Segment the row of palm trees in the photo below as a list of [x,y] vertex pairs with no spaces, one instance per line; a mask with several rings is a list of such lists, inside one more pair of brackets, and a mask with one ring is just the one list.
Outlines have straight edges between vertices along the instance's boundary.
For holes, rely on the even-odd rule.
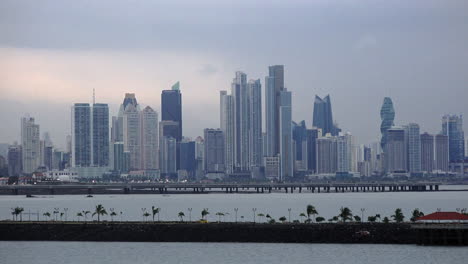
[[[291,221],[297,223],[301,222],[305,223],[318,223],[325,222],[325,218],[317,215],[319,214],[315,206],[308,204],[305,213],[300,213],[299,216],[301,221],[297,220]],[[331,223],[336,222],[363,222],[364,220],[358,215],[353,215],[351,209],[347,207],[341,207],[338,215],[332,217],[327,221]],[[89,214],[92,217],[97,216],[97,221],[100,222],[102,216],[108,215],[108,213],[102,204],[98,204],[95,208],[94,212],[88,211],[83,211],[76,213],[79,222],[83,217],[86,222]],[[161,209],[152,205],[150,213],[144,208],[142,208],[144,222],[147,221],[148,217],[151,216],[154,223],[156,216],[159,223],[160,219],[160,215]],[[397,208],[392,216],[390,216],[394,222],[399,223],[404,222],[405,217],[401,208]],[[382,220],[380,213],[373,216],[368,216],[367,221],[370,222],[379,222],[388,223],[391,221],[389,217],[384,217]],[[266,223],[274,223],[277,221],[268,214],[260,213],[256,214],[256,208],[253,209],[255,223],[255,216],[259,217],[261,222],[263,222],[263,217],[267,219]],[[24,208],[20,207],[12,208],[13,219],[18,221],[18,216],[22,222],[22,215]],[[410,221],[414,222],[418,218],[425,215],[417,208],[413,210]],[[207,217],[210,213],[207,207],[201,211],[201,221],[207,221]],[[221,222],[221,219],[225,216],[230,214],[226,212],[218,212],[215,214],[218,218],[218,222]],[[56,221],[58,218],[59,213],[62,221],[63,212],[59,212],[57,207],[53,212]],[[111,221],[114,221],[114,217],[119,216],[111,207],[109,216],[111,217]],[[182,223],[184,221],[185,213],[181,211],[177,216]],[[291,222],[290,215],[289,216],[289,220],[284,216],[279,217],[278,220],[283,223],[287,221]],[[48,220],[52,215],[48,212],[42,213]],[[122,222],[122,216],[123,212],[120,212],[120,219]],[[237,221],[237,209],[236,211],[236,223]],[[241,216],[242,222],[245,216]],[[191,208],[189,208],[190,214],[191,212]],[[362,208],[360,212],[364,212]],[[292,210],[288,209],[289,213]]]

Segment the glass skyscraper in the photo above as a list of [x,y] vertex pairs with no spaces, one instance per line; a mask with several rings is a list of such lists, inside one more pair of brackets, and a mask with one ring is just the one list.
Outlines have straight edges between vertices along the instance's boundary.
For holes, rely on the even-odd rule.
[[329,133],[333,136],[337,136],[340,131],[340,129],[336,127],[333,122],[332,109],[330,97],[329,95],[323,98],[323,99],[316,95],[314,103],[313,126],[322,129],[322,134],[323,136]]
[[449,162],[455,162],[464,160],[464,144],[465,144],[464,140],[463,121],[462,116],[452,115],[445,115],[442,120],[442,134],[448,136],[449,146]]
[[172,86],[171,90],[163,90],[161,96],[161,121],[174,121],[178,123],[178,128],[175,135],[169,135],[174,138],[179,142],[182,138],[182,96],[180,90],[180,85],[178,81],[177,83]]
[[382,120],[380,129],[381,131],[381,149],[384,150],[387,142],[387,130],[393,126],[394,124],[395,112],[393,106],[393,104],[391,98],[387,97],[385,97],[383,103],[380,113],[381,119]]

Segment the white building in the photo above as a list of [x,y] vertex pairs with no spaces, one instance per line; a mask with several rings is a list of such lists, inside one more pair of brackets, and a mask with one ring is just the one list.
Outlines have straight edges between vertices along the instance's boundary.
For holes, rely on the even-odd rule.
[[409,172],[420,172],[421,170],[421,149],[420,130],[419,125],[414,123],[411,123],[406,127],[407,131],[406,133],[407,137],[407,142],[408,164],[408,168]]
[[141,164],[140,168],[145,170],[158,169],[159,167],[159,151],[158,122],[158,113],[148,106],[140,112],[141,137]]
[[293,177],[294,163],[294,159],[292,137],[292,102],[291,93],[285,89],[280,92],[280,110],[279,121],[280,129],[279,133],[280,156],[280,179],[284,181],[287,177]]
[[130,170],[135,170],[140,169],[141,161],[141,144],[140,119],[139,112],[133,104],[128,104],[125,108],[123,115],[123,134],[124,150],[130,152]]
[[263,162],[263,149],[262,126],[262,108],[261,91],[261,87],[260,80],[250,80],[247,85],[248,90],[249,104],[249,122],[250,120],[249,129],[249,148],[250,166],[261,166]]
[[22,155],[23,173],[32,173],[39,167],[40,163],[40,136],[39,125],[34,123],[34,118],[27,116],[22,118],[21,125],[21,133],[22,151]]

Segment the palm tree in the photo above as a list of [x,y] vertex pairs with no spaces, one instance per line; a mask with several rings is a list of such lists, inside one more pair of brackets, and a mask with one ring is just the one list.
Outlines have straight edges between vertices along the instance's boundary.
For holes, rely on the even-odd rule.
[[20,216],[21,221],[20,219],[21,222],[22,220],[22,212],[25,210],[21,207],[14,207],[16,208],[11,208],[12,210],[12,214],[14,218],[14,220],[16,220],[17,222],[18,216],[19,214]]
[[412,213],[411,222],[415,222],[418,218],[424,216],[424,213],[421,211],[419,211],[419,208],[415,208]]
[[183,213],[182,211],[178,213],[178,217],[179,217],[181,222],[183,222],[183,217],[185,216],[184,211]]
[[218,222],[220,222],[221,216],[224,216],[224,213],[221,212],[217,212],[216,214],[218,217]]
[[143,216],[146,222],[147,219],[150,215],[146,210],[143,215]]
[[288,219],[284,216],[283,216],[279,218],[279,222],[280,221],[283,223]]
[[340,212],[339,217],[343,220],[341,221],[346,222],[348,220],[352,220],[352,214],[351,210],[347,207],[342,207],[340,208]]
[[304,213],[302,213],[299,215],[301,219],[302,221],[304,217],[305,218],[306,218],[306,214]]
[[58,208],[55,208],[53,212],[55,221],[59,220],[58,219],[57,216],[59,213]]
[[118,215],[117,214],[117,212],[116,214],[113,210],[110,215],[111,216],[111,220],[113,223],[114,219],[113,221],[114,216]]
[[83,217],[83,213],[79,212],[78,214],[77,212],[78,221],[80,221],[80,217]]
[[380,214],[376,214],[375,217],[377,221],[377,218],[379,222],[381,219],[381,215]]
[[92,213],[89,211],[83,211],[84,217],[85,217],[85,221],[87,221],[87,215]]
[[310,219],[311,214],[313,216],[314,216],[318,214],[318,212],[315,207],[309,204],[308,206],[307,204],[306,211],[308,219]]
[[383,222],[384,223],[386,224],[390,222],[390,221],[388,217],[384,217]]
[[158,221],[159,223],[159,218],[160,208],[156,208],[155,206],[152,206],[152,218],[154,223],[155,216],[157,213],[158,217]]
[[107,215],[107,213],[104,207],[100,204],[98,204],[95,209],[95,211],[92,215],[94,218],[94,215],[97,215],[98,219],[98,223],[100,220],[100,216],[103,215],[101,216]]
[[403,222],[405,217],[404,216],[402,212],[402,209],[401,208],[397,208],[395,211],[394,215],[390,216],[394,219],[395,222],[399,223]]
[[318,217],[314,220],[318,223],[325,221],[325,218],[323,217],[319,217],[321,216]]
[[204,208],[201,213],[203,221],[204,219],[205,221],[205,217],[209,214],[208,208]]
[[48,221],[51,215],[49,212],[45,212],[47,213],[43,213],[43,216],[47,217],[47,219]]
[[260,213],[256,215],[260,218],[261,223],[262,221],[263,223],[263,217],[264,217],[266,216],[262,213]]

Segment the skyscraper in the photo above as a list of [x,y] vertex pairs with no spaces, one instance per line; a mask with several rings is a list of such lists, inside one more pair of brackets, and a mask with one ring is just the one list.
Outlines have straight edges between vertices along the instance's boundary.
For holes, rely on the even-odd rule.
[[408,168],[409,172],[420,172],[421,170],[421,142],[419,125],[414,123],[410,123],[407,127],[407,137],[408,135],[407,141],[408,149],[407,151],[408,155]]
[[113,116],[112,118],[111,139],[112,142],[117,142],[124,141],[123,137],[123,117],[125,109],[128,105],[133,105],[139,113],[140,109],[136,98],[134,93],[126,93],[123,102],[120,106],[119,111],[117,116]]
[[175,135],[170,135],[175,138],[179,142],[182,138],[182,96],[180,90],[180,83],[178,82],[172,86],[171,90],[163,90],[161,96],[161,111],[162,115],[161,120],[164,121],[172,121],[177,122],[178,128]]
[[89,167],[93,166],[98,167],[108,167],[110,163],[109,158],[109,112],[107,104],[95,104],[91,107],[88,103],[77,103],[72,106],[72,167]]
[[332,109],[330,97],[329,95],[323,98],[323,99],[316,95],[314,103],[313,124],[314,127],[321,128],[324,136],[329,133],[333,136],[337,136],[340,131],[340,129],[335,126],[333,122]]
[[336,137],[337,159],[337,172],[349,172],[353,169],[351,169],[352,165],[352,150],[353,152],[352,136],[349,132],[344,135]]
[[293,152],[292,135],[292,102],[291,93],[285,89],[280,92],[280,113],[279,117],[280,123],[280,129],[279,133],[280,139],[280,179],[284,181],[286,179],[294,176],[293,172],[294,156]]
[[22,171],[22,159],[21,146],[17,144],[16,145],[16,141],[15,144],[10,146],[9,145],[7,157],[8,162],[8,175],[11,176],[20,176]]
[[141,169],[147,170],[151,170],[158,169],[159,157],[159,151],[158,122],[158,116],[157,112],[153,110],[150,106],[148,106],[140,112],[141,138]]
[[387,130],[387,141],[385,145],[385,151],[384,149],[385,157],[385,165],[386,171],[390,173],[394,172],[398,172],[407,171],[407,151],[405,135],[406,133],[404,128],[398,127],[392,127]]
[[280,110],[281,102],[280,98],[281,96],[281,92],[285,89],[284,84],[284,65],[275,65],[269,67],[269,75],[265,79],[265,108],[267,141],[268,141],[267,145],[268,147],[266,155],[269,156],[277,156],[280,152],[280,135],[279,137],[280,129]]
[[250,149],[249,142],[249,127],[250,123],[249,116],[249,95],[247,87],[247,77],[245,73],[238,71],[232,82],[231,89],[232,87],[231,93],[233,100],[234,137],[234,172],[244,172],[250,170],[250,159],[249,154]]
[[220,92],[220,126],[221,130],[225,131],[226,120],[226,116],[228,113],[227,109],[225,105],[225,98],[228,94],[227,95],[227,91],[223,90],[221,91]]
[[195,177],[196,169],[197,165],[196,160],[196,143],[193,141],[186,140],[184,139],[180,144],[180,170],[182,170],[186,171],[189,179],[194,179]]
[[308,160],[307,141],[307,130],[306,125],[304,120],[299,123],[293,122],[292,128],[293,130],[293,148],[295,160],[295,170],[307,170],[308,165],[307,158]]
[[141,161],[141,144],[140,119],[139,112],[136,107],[132,104],[128,104],[125,108],[123,114],[123,133],[124,151],[128,151],[130,154],[129,170],[136,170],[140,169]]
[[327,173],[337,173],[337,144],[336,137],[332,137],[328,135],[328,136],[324,137],[320,137],[316,139],[316,156],[317,162],[316,160],[317,172],[318,174]]
[[425,172],[432,172],[434,169],[434,136],[427,133],[425,133],[420,135],[421,147],[421,170]]
[[109,109],[107,104],[93,104],[92,111],[92,142],[91,140],[92,148],[92,160],[93,166],[101,167],[105,167],[109,166]]
[[307,135],[307,166],[308,170],[314,173],[317,173],[317,142],[317,138],[321,137],[322,133],[321,129],[317,128],[313,128],[311,129],[307,129],[306,133]]
[[224,173],[225,169],[224,160],[224,138],[222,130],[218,129],[205,129],[204,132],[205,162],[205,173]]
[[387,140],[387,130],[393,126],[394,126],[394,122],[395,112],[393,106],[393,104],[391,98],[387,97],[385,97],[383,103],[380,113],[381,119],[382,120],[380,129],[381,131],[381,149],[384,151]]
[[124,150],[124,143],[122,142],[117,142],[113,143],[113,157],[114,161],[113,162],[114,166],[113,170],[119,173],[127,173],[129,169],[130,164],[130,152]]
[[250,120],[249,129],[249,148],[250,166],[261,166],[263,162],[262,125],[262,110],[261,87],[260,80],[259,79],[255,80],[250,80],[247,85],[248,92],[249,110],[249,122]]
[[225,163],[226,173],[230,174],[234,172],[234,118],[233,103],[233,99],[232,95],[227,95],[227,92],[221,90],[221,100],[220,104],[221,122],[220,127],[223,132],[224,136],[225,155]]
[[22,118],[21,132],[22,146],[22,159],[23,173],[32,173],[39,167],[40,163],[40,136],[39,125],[35,123],[34,118],[27,116]]
[[91,139],[92,141],[91,132],[91,108],[89,104],[85,103],[76,103],[72,108],[72,132],[71,130],[72,138],[72,162],[71,167],[87,167],[91,166]]
[[444,172],[448,172],[449,162],[449,137],[445,135],[439,134],[435,136],[435,162],[436,170]]
[[177,175],[177,165],[176,161],[177,149],[177,143],[176,139],[170,136],[163,136],[160,141],[160,163],[161,175],[168,177],[173,177]]
[[464,147],[465,142],[464,140],[463,121],[462,116],[452,115],[445,115],[442,120],[442,134],[448,136],[449,144],[449,162],[455,162],[464,160],[464,152],[465,154]]

